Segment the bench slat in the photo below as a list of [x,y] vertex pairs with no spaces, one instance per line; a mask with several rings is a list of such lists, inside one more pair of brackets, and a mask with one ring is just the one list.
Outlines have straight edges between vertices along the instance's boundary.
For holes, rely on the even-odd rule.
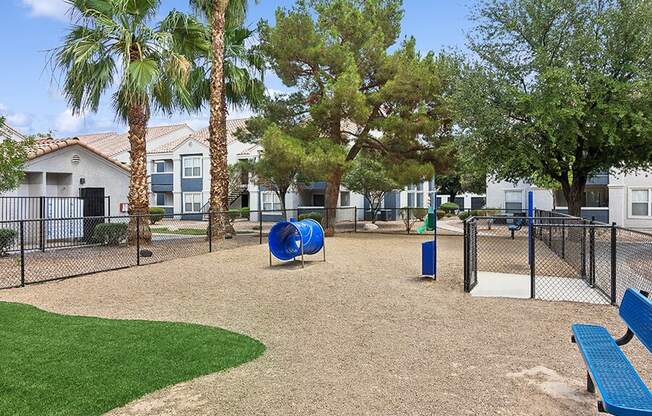
[[652,415],[652,394],[635,369],[604,327],[594,325],[574,324],[572,330],[577,344],[586,364],[588,370],[591,375],[597,390],[600,392],[605,410],[616,415]]
[[628,326],[637,336],[650,352],[652,352],[652,302],[634,289],[628,288],[625,293],[619,311],[621,318],[626,322]]

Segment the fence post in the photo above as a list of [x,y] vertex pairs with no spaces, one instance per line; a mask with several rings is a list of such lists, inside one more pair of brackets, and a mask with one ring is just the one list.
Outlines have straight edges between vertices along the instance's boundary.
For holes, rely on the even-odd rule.
[[208,216],[208,226],[207,231],[208,233],[209,253],[212,252],[212,211],[209,207]]
[[136,215],[136,237],[137,265],[140,266],[140,215]]
[[41,251],[45,252],[45,227],[44,218],[46,217],[45,200],[45,196],[40,196],[39,199],[39,247]]
[[259,244],[261,244],[262,246],[263,240],[263,233],[262,229],[263,225],[263,211],[264,210],[260,209],[258,214],[259,218]]
[[594,287],[595,283],[595,232],[594,219],[590,220],[589,241],[589,282],[588,282],[591,287]]
[[562,259],[565,259],[565,240],[566,236],[565,225],[565,219],[562,219],[562,225],[561,229],[562,233],[562,240],[561,255]]
[[466,219],[463,223],[464,253],[463,257],[464,265],[464,292],[469,292],[469,280],[468,249],[468,225]]
[[21,272],[21,287],[25,287],[25,260],[24,237],[24,221],[20,220],[20,240]]
[[535,298],[535,280],[536,266],[535,268],[536,261],[535,252],[536,254],[535,246],[535,242],[534,237],[532,232],[529,236],[530,242],[529,246],[530,254],[530,294],[530,298],[533,299]]
[[616,223],[613,221],[611,229],[611,292],[611,301],[612,305],[616,305],[617,303],[616,279],[617,267],[617,232]]
[[357,233],[357,206],[355,206],[354,209],[354,233]]
[[587,279],[586,266],[587,261],[586,254],[586,229],[587,229],[585,221],[581,221],[582,229],[581,252],[581,259],[582,263],[581,267],[582,279],[585,280]]
[[407,228],[407,233],[409,236],[410,232],[411,225],[410,220],[410,208],[408,205],[407,210],[407,222],[406,220]]

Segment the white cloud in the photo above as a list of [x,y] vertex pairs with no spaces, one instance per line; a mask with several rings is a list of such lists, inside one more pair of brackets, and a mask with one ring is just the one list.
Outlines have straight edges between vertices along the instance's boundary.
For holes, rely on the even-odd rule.
[[6,116],[7,123],[13,127],[18,128],[26,128],[31,126],[32,122],[32,118],[30,115],[23,113],[11,113]]
[[80,115],[73,115],[72,109],[68,109],[56,116],[55,125],[55,129],[57,133],[70,133],[79,131],[83,124],[83,117]]
[[68,3],[64,0],[21,0],[23,5],[30,9],[29,16],[40,17],[48,17],[60,20],[67,21],[69,20],[68,11],[70,7]]

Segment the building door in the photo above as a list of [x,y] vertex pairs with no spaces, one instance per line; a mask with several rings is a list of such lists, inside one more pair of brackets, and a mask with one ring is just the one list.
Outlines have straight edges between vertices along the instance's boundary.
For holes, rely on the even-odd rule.
[[324,194],[313,194],[312,199],[312,206],[318,207],[322,207],[325,206],[325,198]]
[[90,239],[96,224],[104,222],[104,218],[99,218],[105,216],[105,188],[92,188],[80,188],[80,197],[83,201],[84,231],[83,239],[86,241]]

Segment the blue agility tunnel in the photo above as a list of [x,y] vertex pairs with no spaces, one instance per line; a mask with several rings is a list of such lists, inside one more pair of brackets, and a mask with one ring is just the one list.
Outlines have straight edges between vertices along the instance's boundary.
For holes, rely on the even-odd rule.
[[289,221],[282,221],[277,223],[271,228],[268,239],[268,243],[270,252],[270,266],[271,264],[271,256],[283,261],[293,260],[297,257],[301,257],[303,262],[303,255],[310,255],[315,254],[324,249],[324,231],[319,222],[311,219],[306,219],[299,221],[295,221],[292,219]]

